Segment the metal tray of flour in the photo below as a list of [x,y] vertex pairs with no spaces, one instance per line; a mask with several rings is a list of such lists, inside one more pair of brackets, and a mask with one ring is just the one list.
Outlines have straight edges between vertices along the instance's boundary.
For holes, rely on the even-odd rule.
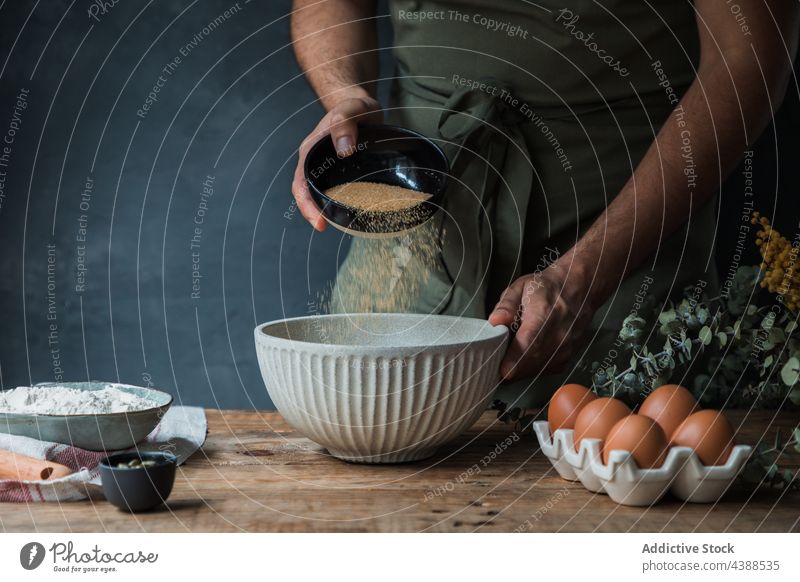
[[153,407],[132,412],[78,415],[26,414],[0,412],[0,433],[20,435],[46,441],[68,444],[85,449],[98,451],[126,449],[143,440],[158,424],[172,403],[173,398],[170,394],[149,388],[105,382],[67,382],[63,383],[39,383],[36,387],[66,387],[81,390],[97,390],[110,386],[152,401]]

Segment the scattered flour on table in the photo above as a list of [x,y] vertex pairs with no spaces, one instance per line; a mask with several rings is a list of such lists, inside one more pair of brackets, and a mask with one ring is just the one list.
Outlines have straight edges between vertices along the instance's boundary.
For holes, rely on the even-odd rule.
[[69,415],[129,412],[155,407],[154,401],[124,391],[108,384],[104,389],[89,391],[60,386],[48,387],[22,386],[0,393],[0,412],[31,414],[58,414]]

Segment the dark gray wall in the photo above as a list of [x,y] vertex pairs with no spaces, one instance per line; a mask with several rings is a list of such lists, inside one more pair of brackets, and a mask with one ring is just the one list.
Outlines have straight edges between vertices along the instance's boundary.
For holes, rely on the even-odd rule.
[[[0,1],[0,85],[0,140],[16,125],[8,166],[0,167],[3,198],[0,210],[0,364],[2,387],[56,379],[104,379],[159,386],[186,403],[225,407],[271,407],[258,371],[251,329],[259,322],[307,313],[307,303],[334,274],[343,242],[334,232],[316,236],[291,206],[290,183],[297,144],[316,124],[323,113],[297,67],[289,44],[289,0],[120,2],[92,19],[88,12],[94,2],[49,0],[32,11],[34,1]],[[214,177],[196,249],[190,248],[207,176]],[[137,115],[161,74],[165,80],[149,111]],[[21,121],[13,118],[18,94],[29,90]],[[239,7],[213,30],[202,30],[227,9]],[[194,259],[200,272],[199,297],[192,298]],[[161,70],[177,56],[182,60],[168,75]],[[93,181],[91,195],[82,206],[87,179]],[[84,288],[77,271],[82,264],[86,266]]]

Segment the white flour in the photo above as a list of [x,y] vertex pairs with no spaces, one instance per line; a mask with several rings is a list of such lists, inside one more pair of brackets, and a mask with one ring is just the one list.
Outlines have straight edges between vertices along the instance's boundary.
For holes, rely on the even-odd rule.
[[61,414],[65,415],[100,414],[127,412],[151,408],[156,405],[153,401],[121,390],[110,384],[99,390],[89,391],[60,386],[47,387],[21,386],[9,391],[0,392],[0,412],[31,414]]

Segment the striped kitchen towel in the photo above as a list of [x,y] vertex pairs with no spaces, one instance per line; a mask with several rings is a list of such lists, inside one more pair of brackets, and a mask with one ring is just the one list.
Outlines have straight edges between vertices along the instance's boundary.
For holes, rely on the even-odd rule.
[[[0,480],[0,502],[61,502],[81,500],[101,493],[99,461],[112,452],[89,451],[63,444],[42,441],[27,437],[0,433],[0,448],[33,458],[44,459],[67,466],[75,472],[64,478],[44,481]],[[202,446],[206,438],[207,422],[204,410],[198,407],[173,406],[166,413],[157,427],[145,439],[130,450],[143,452],[158,451],[168,451],[175,455],[180,465]]]

